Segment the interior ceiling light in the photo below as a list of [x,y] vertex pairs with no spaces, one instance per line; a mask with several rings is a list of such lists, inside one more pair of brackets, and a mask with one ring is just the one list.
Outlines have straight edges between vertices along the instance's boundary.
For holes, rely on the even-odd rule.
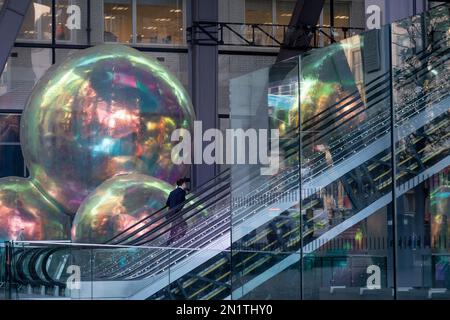
[[129,8],[126,6],[115,6],[111,9],[113,10],[122,11],[127,11]]

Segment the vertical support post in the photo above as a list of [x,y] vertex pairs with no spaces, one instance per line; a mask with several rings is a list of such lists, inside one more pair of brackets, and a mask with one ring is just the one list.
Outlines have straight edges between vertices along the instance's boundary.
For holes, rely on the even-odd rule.
[[329,13],[330,11],[330,24],[331,28],[334,28],[335,24],[333,23],[335,22],[334,19],[334,0],[330,0]]
[[137,44],[137,0],[132,0],[132,44],[135,45]]
[[[218,50],[217,43],[208,43],[208,38],[200,33],[196,33],[193,29],[192,38],[189,44],[189,89],[196,114],[197,120],[202,122],[203,131],[210,129],[217,128],[218,118]],[[187,0],[187,24],[191,29],[195,22],[202,21],[218,22],[218,0]],[[213,178],[216,174],[216,165],[194,164],[192,170],[193,186],[198,186]],[[200,44],[197,40],[202,40]],[[217,32],[217,26],[214,27]],[[198,140],[202,137],[196,137]]]
[[397,265],[397,246],[398,242],[397,237],[397,206],[396,183],[396,141],[397,135],[395,123],[394,91],[393,75],[392,68],[393,70],[392,43],[392,34],[391,25],[387,29],[388,33],[389,45],[389,70],[390,78],[389,76],[390,86],[390,114],[391,146],[391,173],[392,213],[392,221],[393,243],[392,251],[393,259],[393,277],[394,295],[393,293],[394,300],[397,300]]
[[91,45],[91,34],[92,30],[91,25],[91,0],[87,0],[87,26],[86,30],[87,34],[87,45]]
[[301,104],[302,102],[300,98],[301,96],[301,87],[300,82],[302,70],[302,60],[300,55],[297,59],[298,59],[298,94],[299,100],[297,108],[298,108],[299,120],[298,148],[298,158],[299,190],[299,194],[300,228],[300,294],[301,300],[304,300],[304,292],[303,288],[304,280],[304,254],[303,250],[304,244],[304,239],[303,234],[304,228],[302,210],[302,200],[303,196],[302,185],[302,179],[301,160],[303,159],[302,146],[302,121]]
[[11,300],[12,298],[12,255],[13,257],[12,252],[11,242],[7,241],[5,243],[5,295],[5,299],[7,300]]
[[52,64],[55,64],[56,62],[56,0],[52,0],[51,9],[52,19],[51,17],[52,25],[51,31],[52,37]]

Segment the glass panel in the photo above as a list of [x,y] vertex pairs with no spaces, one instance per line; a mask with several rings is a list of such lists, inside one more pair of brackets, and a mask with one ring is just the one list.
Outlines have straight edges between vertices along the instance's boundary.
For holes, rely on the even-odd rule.
[[[303,299],[366,299],[370,297],[381,299],[392,299],[392,248],[388,245],[393,232],[387,227],[392,216],[390,187],[391,171],[387,163],[390,155],[390,117],[391,113],[389,75],[389,28],[384,29],[351,38],[323,49],[316,50],[301,57],[300,104],[302,124],[301,129],[302,205],[304,253]],[[373,64],[361,65],[361,56]],[[368,42],[379,44],[376,48],[366,47]]]
[[272,24],[273,22],[272,0],[245,0],[245,22],[249,24]]
[[78,52],[80,52],[80,49],[56,49],[55,52],[55,65],[57,66],[61,64],[69,58],[69,56]]
[[265,68],[275,63],[276,58],[274,57],[257,56],[237,55],[227,55],[221,54],[219,57],[219,114],[230,114],[230,80],[237,77],[257,70],[263,68]]
[[14,47],[9,58],[2,75],[0,79],[0,109],[23,109],[30,93],[35,84],[45,73],[51,65],[51,49],[29,48],[20,48]]
[[172,44],[180,45],[184,44],[183,31],[183,1],[179,0],[171,0],[167,1],[155,0],[137,0],[137,42],[147,44]]
[[20,127],[20,114],[4,114],[0,113],[0,144],[5,143],[19,143]]
[[2,145],[0,142],[0,178],[13,176],[20,177],[25,177],[26,173],[25,172],[25,167],[24,160],[22,155],[21,148],[19,144],[15,145]]
[[[15,299],[43,299],[62,298],[75,300],[82,299],[122,299],[143,300],[148,299],[155,300],[222,299],[229,295],[228,285],[230,272],[223,268],[228,260],[229,252],[221,250],[203,249],[179,249],[175,248],[98,246],[75,244],[24,243],[13,242],[13,295]],[[179,262],[189,256],[197,262],[206,256],[216,257],[215,263],[206,268],[201,266],[190,273],[185,273],[181,270],[190,264],[179,264]]]
[[[6,277],[6,267],[5,269],[6,263],[6,256],[5,245],[4,243],[0,243],[0,300],[2,300],[6,299],[6,282],[7,278]],[[1,11],[1,6],[2,4],[0,0],[0,2],[0,9]]]
[[350,27],[350,2],[336,2],[335,0],[334,9],[334,26],[339,28],[346,27]]
[[56,0],[56,40],[58,43],[87,44],[87,15],[88,13],[87,0]]
[[[231,133],[238,133],[240,129],[248,132],[248,137],[239,136],[245,140],[237,143],[238,147],[231,147],[236,155],[245,157],[245,161],[240,163],[235,160],[232,166],[232,248],[232,299],[300,299],[300,256],[297,251],[300,247],[300,213],[298,205],[299,196],[298,179],[298,137],[297,130],[298,122],[297,111],[299,98],[298,91],[298,59],[295,58],[235,79],[230,82],[231,102],[231,127],[234,131],[227,135],[228,143],[234,143]],[[260,153],[258,162],[250,161],[252,156],[264,149],[264,145],[269,146],[267,154],[279,159],[279,169],[274,161],[274,172],[262,173],[266,163]]]
[[104,42],[114,42],[129,43],[133,42],[132,27],[132,5],[131,0],[104,0]]
[[450,299],[450,279],[449,266],[450,244],[448,219],[450,210],[449,201],[450,143],[449,139],[450,67],[448,50],[450,37],[448,16],[450,7],[444,6],[432,10],[425,14],[392,24],[392,43],[395,115],[397,126],[396,183],[397,187],[398,281],[399,299]]
[[47,42],[51,42],[52,34],[52,4],[52,0],[34,0],[30,6],[17,39],[19,41],[28,41]]
[[19,141],[20,129],[20,114],[2,113],[0,111],[0,178],[12,176],[25,177],[27,175]]
[[159,53],[149,52],[145,53],[152,57],[156,59],[170,71],[184,86],[187,91],[188,89],[188,54],[184,53],[171,53],[163,52]]

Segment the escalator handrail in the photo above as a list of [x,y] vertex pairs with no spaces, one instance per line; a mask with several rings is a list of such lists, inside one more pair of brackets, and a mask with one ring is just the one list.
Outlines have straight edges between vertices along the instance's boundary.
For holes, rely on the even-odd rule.
[[[182,207],[190,202],[197,197],[197,193],[199,195],[201,194],[200,190],[202,190],[208,186],[211,182],[215,182],[216,180],[220,178],[227,173],[231,171],[230,168],[227,168],[221,172],[216,176],[210,179],[206,182],[197,188],[191,193],[193,196],[188,198],[182,203],[175,208],[173,209],[178,209]],[[131,226],[122,231],[104,243],[105,244],[109,244],[122,235],[126,233],[132,229],[134,227],[142,223],[152,217],[160,213],[165,210],[168,206],[165,206],[153,213],[140,220]]]
[[[194,199],[203,195],[199,192],[195,197],[190,197],[182,203],[164,214],[167,215],[182,208],[183,215],[190,210],[199,206],[201,206],[203,201],[206,201],[215,196],[215,190],[212,193],[208,195],[208,198],[200,200],[191,204]],[[105,244],[110,244],[114,240],[127,233],[132,229],[136,227],[164,210],[168,207],[165,206],[154,213],[142,219],[106,242]],[[127,236],[128,238],[133,236],[149,226],[150,225],[165,217],[159,217],[158,219],[148,222],[137,230],[130,232],[133,234]],[[231,172],[231,169],[227,168],[229,169],[224,170],[220,175],[215,177],[208,181],[208,183],[216,181],[220,176],[226,172],[227,174]],[[285,135],[289,136],[293,134],[297,134],[297,129],[295,128],[288,131]],[[216,184],[226,181],[231,175],[228,175]],[[122,238],[121,242],[114,244],[119,244],[124,243],[122,242],[127,240]],[[288,143],[288,140],[284,140],[281,144]],[[206,186],[202,184],[201,189],[206,188]],[[185,205],[190,205],[186,208],[184,208]],[[243,178],[248,179],[248,176]]]

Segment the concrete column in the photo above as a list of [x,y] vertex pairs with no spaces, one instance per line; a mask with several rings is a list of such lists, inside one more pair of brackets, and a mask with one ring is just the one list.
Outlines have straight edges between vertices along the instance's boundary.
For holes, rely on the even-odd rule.
[[[209,38],[201,35],[196,35],[189,44],[189,88],[193,104],[195,109],[197,120],[202,122],[203,126],[203,131],[213,128],[218,128],[218,48],[213,41],[206,43],[199,44],[195,42],[196,38],[204,40]],[[192,28],[192,23],[196,21],[218,21],[218,0],[187,0],[187,26]],[[192,179],[192,187],[198,186],[211,179],[216,175],[216,165],[193,165]],[[208,28],[209,31],[215,31],[211,28]],[[207,146],[204,143],[203,147]]]

